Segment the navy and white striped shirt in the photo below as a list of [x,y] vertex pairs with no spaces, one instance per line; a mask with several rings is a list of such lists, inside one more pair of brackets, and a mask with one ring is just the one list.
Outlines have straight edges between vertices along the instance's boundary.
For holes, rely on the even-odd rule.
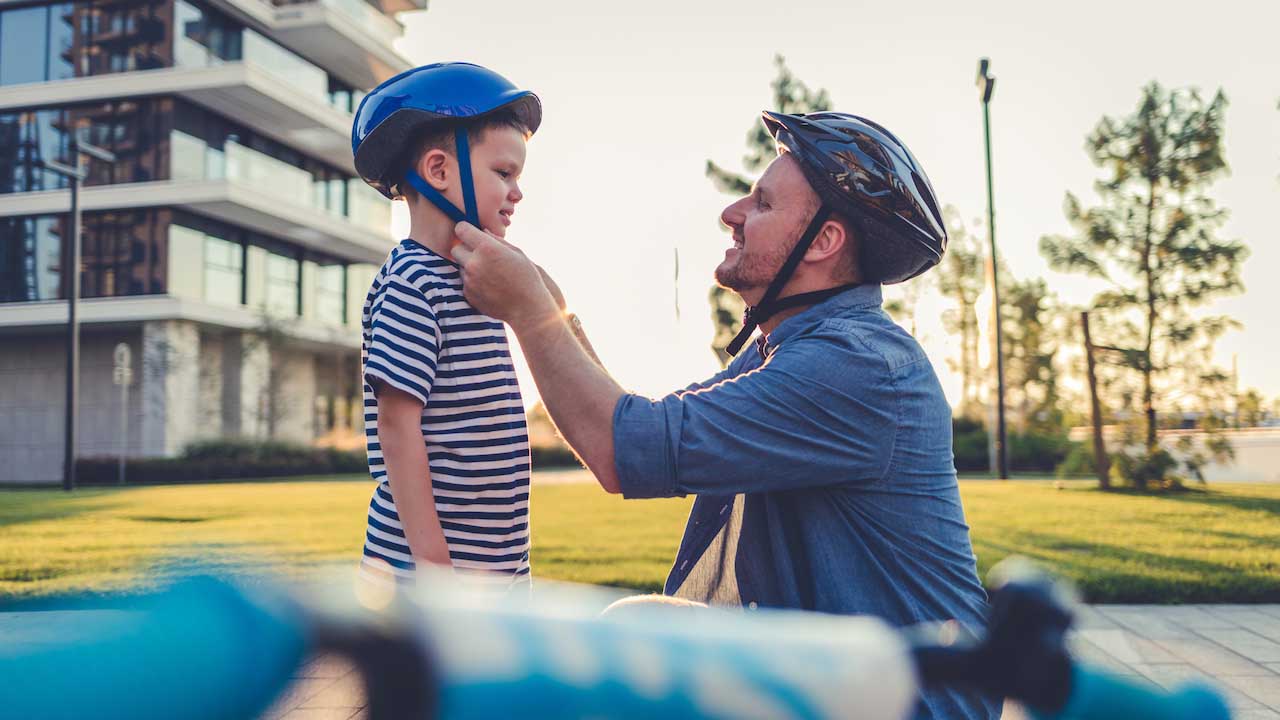
[[455,572],[478,583],[505,588],[529,580],[529,445],[522,401],[503,324],[474,310],[464,299],[458,266],[410,239],[394,248],[372,283],[362,313],[363,393],[369,467],[377,485],[370,503],[363,564],[364,571],[380,570],[401,579],[412,579],[415,566],[397,512],[378,437],[378,403],[370,382],[381,382],[413,395],[424,403],[421,426],[429,457],[430,478],[397,478],[397,482],[430,482]]

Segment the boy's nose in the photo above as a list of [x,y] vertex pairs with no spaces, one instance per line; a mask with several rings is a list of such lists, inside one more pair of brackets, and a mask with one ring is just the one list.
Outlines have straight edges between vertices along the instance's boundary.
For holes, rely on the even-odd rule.
[[508,197],[512,203],[518,203],[524,198],[523,193],[518,184],[512,186],[513,187]]

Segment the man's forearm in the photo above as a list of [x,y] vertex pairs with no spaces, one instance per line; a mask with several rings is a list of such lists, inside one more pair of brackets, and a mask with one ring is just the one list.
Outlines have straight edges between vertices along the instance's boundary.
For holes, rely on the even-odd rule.
[[557,316],[516,331],[523,351],[548,414],[569,444],[582,459],[606,491],[616,493],[620,491],[614,458],[613,425],[614,410],[624,391],[609,375],[575,335],[568,322]]
[[408,427],[397,424],[386,428],[379,426],[379,438],[392,492],[405,537],[415,561],[451,567],[449,551],[438,517],[430,478],[429,459],[420,426]]

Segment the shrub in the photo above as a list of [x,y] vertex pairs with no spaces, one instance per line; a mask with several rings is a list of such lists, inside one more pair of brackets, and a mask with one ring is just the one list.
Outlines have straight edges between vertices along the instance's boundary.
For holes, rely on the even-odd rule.
[[[218,440],[191,444],[180,457],[131,459],[126,463],[126,483],[131,484],[156,484],[198,482],[213,480],[338,474],[367,472],[367,462],[364,450],[339,450],[334,448],[299,445],[274,441]],[[86,485],[108,485],[117,483],[118,460],[113,457],[87,457],[77,459],[77,481]]]

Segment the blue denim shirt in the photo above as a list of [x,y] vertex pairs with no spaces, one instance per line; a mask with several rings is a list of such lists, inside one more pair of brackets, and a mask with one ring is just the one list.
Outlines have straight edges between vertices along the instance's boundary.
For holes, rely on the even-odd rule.
[[[931,364],[918,344],[883,312],[880,286],[856,287],[783,321],[768,337],[744,349],[724,373],[655,401],[627,394],[616,405],[614,420],[615,460],[622,492],[628,499],[697,495],[665,593],[708,602],[879,616],[898,626],[953,619],[974,629],[983,625],[986,605],[960,500],[953,461],[950,409]],[[970,692],[926,692],[919,717],[997,718],[999,703]]]

